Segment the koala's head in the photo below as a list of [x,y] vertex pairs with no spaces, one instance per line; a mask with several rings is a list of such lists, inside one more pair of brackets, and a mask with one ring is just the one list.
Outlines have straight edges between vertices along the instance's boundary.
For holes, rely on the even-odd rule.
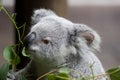
[[100,38],[98,34],[93,30],[85,25],[81,24],[72,23],[72,22],[68,20],[58,16],[53,12],[50,10],[40,9],[35,11],[34,10],[34,15],[32,17],[32,25],[31,29],[29,33],[25,38],[24,42],[25,46],[30,53],[33,57],[44,58],[44,57],[46,58],[63,57],[68,56],[70,54],[74,54],[74,55],[81,51],[82,53],[82,50],[91,51],[95,50],[99,50]]

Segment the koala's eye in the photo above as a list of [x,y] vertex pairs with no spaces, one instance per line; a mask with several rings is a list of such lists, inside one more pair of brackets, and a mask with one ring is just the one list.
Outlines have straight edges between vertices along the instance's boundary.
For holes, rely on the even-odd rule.
[[51,38],[49,37],[45,37],[47,38],[43,38],[42,41],[44,44],[49,44],[51,40]]

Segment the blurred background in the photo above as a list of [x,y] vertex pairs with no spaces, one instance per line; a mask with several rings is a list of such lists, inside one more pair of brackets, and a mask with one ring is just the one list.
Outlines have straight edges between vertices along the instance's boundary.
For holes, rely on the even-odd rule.
[[[43,2],[47,1],[45,4],[49,4],[54,5],[53,8],[58,14],[58,15],[63,16],[68,19],[76,23],[82,23],[87,25],[91,27],[97,31],[100,35],[102,39],[101,50],[102,51],[98,54],[96,54],[100,59],[104,66],[106,70],[113,67],[120,66],[120,61],[119,63],[120,57],[120,20],[120,0],[55,0],[49,0],[49,1],[46,0]],[[11,22],[8,18],[5,13],[1,11],[0,14],[0,66],[6,61],[3,59],[2,52],[5,47],[10,44],[14,44],[15,40],[15,33],[14,28]],[[13,0],[0,0],[0,4],[3,4],[9,12],[10,13],[12,14],[16,8],[16,6],[15,8],[16,2]],[[27,2],[27,4],[23,4],[26,6],[29,4],[29,0]],[[22,7],[23,5],[20,5],[21,9],[23,9]],[[38,5],[39,7],[39,3],[35,3]],[[48,2],[52,1],[51,2],[51,3]],[[59,2],[60,1],[62,2]]]

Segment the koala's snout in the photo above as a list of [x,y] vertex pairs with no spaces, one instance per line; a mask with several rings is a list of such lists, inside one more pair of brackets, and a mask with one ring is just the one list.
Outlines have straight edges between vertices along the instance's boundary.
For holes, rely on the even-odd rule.
[[33,32],[29,34],[24,38],[23,42],[26,48],[28,48],[32,42],[36,39],[36,34],[37,33]]

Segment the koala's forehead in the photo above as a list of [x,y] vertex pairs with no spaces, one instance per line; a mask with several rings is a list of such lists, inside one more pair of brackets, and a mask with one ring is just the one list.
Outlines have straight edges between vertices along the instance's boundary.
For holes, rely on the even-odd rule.
[[72,27],[73,23],[70,21],[64,18],[57,16],[49,16],[45,17],[41,19],[40,20],[37,24],[35,24],[32,28],[38,27],[42,28],[43,27],[51,27],[54,26],[52,27],[56,26],[60,25],[58,26],[63,25],[60,27],[70,27],[68,28]]
[[61,34],[66,32],[67,28],[71,28],[72,26],[72,22],[69,21],[63,18],[55,16],[48,16],[50,17],[46,17],[40,20],[37,24],[33,25],[33,28],[32,26],[31,31],[35,31],[39,33],[44,33],[48,34],[52,32],[52,34],[57,34],[55,33],[59,34],[57,33]]

